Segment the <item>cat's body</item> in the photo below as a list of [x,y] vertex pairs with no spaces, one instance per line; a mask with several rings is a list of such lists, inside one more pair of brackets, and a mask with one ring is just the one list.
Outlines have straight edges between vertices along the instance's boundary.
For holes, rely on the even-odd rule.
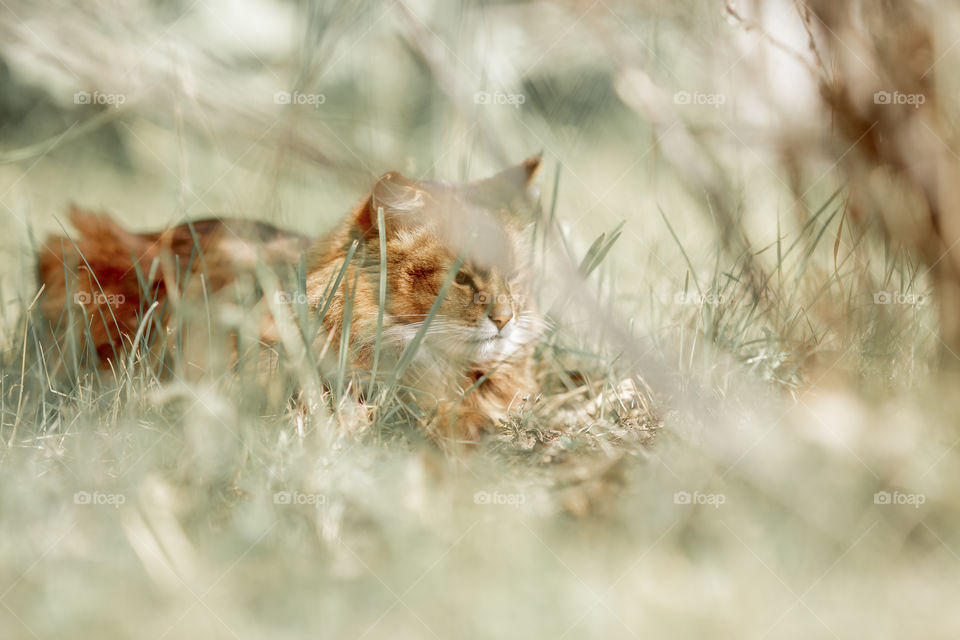
[[206,297],[240,281],[254,281],[258,263],[278,270],[297,263],[302,252],[309,250],[313,243],[309,238],[257,222],[227,218],[198,220],[158,233],[137,234],[126,231],[105,214],[94,214],[74,208],[70,212],[70,219],[77,231],[71,237],[50,237],[41,249],[38,266],[39,278],[45,288],[40,301],[40,312],[59,336],[73,330],[83,346],[96,352],[101,364],[115,360],[128,348],[152,302],[157,301],[156,320],[165,328],[176,299]]
[[[341,344],[349,344],[349,363],[353,371],[388,371],[397,366],[405,347],[417,338],[423,343],[403,369],[403,385],[412,391],[416,403],[435,416],[436,435],[457,440],[473,440],[519,406],[534,392],[530,357],[542,324],[530,305],[526,260],[529,254],[525,231],[530,221],[527,189],[541,162],[537,156],[484,181],[459,185],[413,181],[389,172],[333,232],[316,241],[260,223],[226,219],[202,220],[154,234],[130,234],[105,216],[72,211],[76,237],[52,237],[41,250],[38,273],[46,288],[40,303],[41,314],[59,335],[87,324],[79,334],[106,364],[129,349],[149,306],[156,302],[151,323],[165,328],[180,299],[216,301],[239,282],[257,282],[265,271],[293,271],[305,255],[307,307],[314,313],[323,308],[322,328],[311,346],[315,352],[337,352]],[[381,242],[385,245],[386,289],[383,315],[379,314]],[[277,340],[271,321],[260,332],[262,342]],[[348,339],[342,337],[347,310],[351,310]],[[384,229],[379,228],[378,211],[383,213]],[[68,316],[74,318],[73,328],[65,326]]]

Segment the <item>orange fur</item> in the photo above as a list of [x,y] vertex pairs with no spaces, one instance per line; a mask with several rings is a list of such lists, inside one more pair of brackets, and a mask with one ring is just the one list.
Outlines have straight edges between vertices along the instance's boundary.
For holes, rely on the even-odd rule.
[[[352,304],[348,344],[353,371],[370,373],[376,354],[381,233],[386,243],[387,286],[378,367],[380,374],[397,364],[403,349],[420,330],[425,334],[422,346],[404,373],[403,386],[412,390],[411,399],[434,416],[436,436],[473,442],[534,392],[530,366],[533,344],[541,325],[529,302],[525,230],[529,225],[528,187],[541,162],[537,156],[486,180],[463,184],[412,181],[394,172],[380,177],[373,189],[331,234],[314,242],[264,224],[225,219],[199,221],[160,233],[136,234],[124,230],[107,217],[73,209],[71,219],[78,232],[74,238],[51,237],[40,251],[39,276],[46,286],[40,312],[53,325],[60,323],[69,304],[86,316],[94,349],[103,363],[113,359],[137,331],[148,302],[161,302],[160,322],[166,323],[170,312],[166,300],[189,295],[182,285],[186,274],[203,278],[204,292],[213,294],[241,278],[256,278],[257,261],[278,267],[296,267],[301,251],[310,246],[307,279],[308,306],[315,310],[329,305],[315,349],[339,348],[347,307]],[[323,298],[354,242],[358,246],[339,287]],[[432,323],[420,329],[445,282],[449,283]],[[378,210],[383,211],[384,229],[379,229]],[[459,258],[463,263],[455,277],[452,270]]]
[[[191,286],[195,297],[199,288],[214,293],[243,278],[253,280],[258,259],[273,267],[296,263],[300,254],[312,244],[308,238],[279,230],[262,223],[232,219],[205,219],[178,226],[160,233],[135,234],[124,230],[106,215],[87,212],[74,207],[68,215],[77,232],[69,237],[56,236],[48,239],[39,252],[38,272],[45,289],[40,301],[40,312],[57,334],[74,333],[82,348],[95,350],[102,365],[123,354],[135,334],[150,304],[157,300],[161,325],[165,326],[170,315],[169,299],[182,296],[184,285]],[[89,326],[89,338],[84,328]]]

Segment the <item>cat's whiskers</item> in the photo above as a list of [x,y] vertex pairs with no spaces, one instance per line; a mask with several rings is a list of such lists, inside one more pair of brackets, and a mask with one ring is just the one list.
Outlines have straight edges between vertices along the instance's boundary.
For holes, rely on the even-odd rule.
[[[474,365],[498,362],[513,355],[517,350],[534,340],[550,323],[545,317],[532,311],[520,311],[502,331],[490,333],[483,331],[481,327],[461,323],[442,315],[433,318],[427,328],[423,345],[424,357],[431,363],[449,364],[451,360],[461,359]],[[405,346],[420,332],[426,320],[418,320],[395,325],[383,332],[387,343]],[[405,317],[424,317],[414,314],[410,314]]]

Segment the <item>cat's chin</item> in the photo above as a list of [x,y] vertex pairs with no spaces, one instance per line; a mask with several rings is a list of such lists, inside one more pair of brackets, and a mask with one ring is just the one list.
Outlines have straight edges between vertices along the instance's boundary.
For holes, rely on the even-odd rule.
[[467,340],[466,343],[474,347],[478,347],[484,345],[494,344],[499,341],[505,338],[499,334],[488,335],[488,334],[473,336]]
[[470,359],[473,365],[493,364],[509,358],[523,345],[511,338],[498,334],[493,336],[479,337],[469,342]]

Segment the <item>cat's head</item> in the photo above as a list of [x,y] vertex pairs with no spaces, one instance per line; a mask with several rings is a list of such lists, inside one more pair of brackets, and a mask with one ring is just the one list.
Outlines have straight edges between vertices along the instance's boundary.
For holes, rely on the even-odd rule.
[[390,325],[384,335],[397,342],[409,341],[419,330],[446,280],[452,278],[436,314],[428,325],[425,345],[478,364],[496,362],[512,356],[538,336],[541,324],[528,289],[531,248],[529,229],[534,220],[535,210],[530,192],[531,182],[542,164],[539,155],[484,180],[461,184],[411,180],[393,171],[381,177],[366,200],[354,213],[353,223],[371,266],[379,263],[380,234],[378,212],[382,208],[389,285],[387,303]]

